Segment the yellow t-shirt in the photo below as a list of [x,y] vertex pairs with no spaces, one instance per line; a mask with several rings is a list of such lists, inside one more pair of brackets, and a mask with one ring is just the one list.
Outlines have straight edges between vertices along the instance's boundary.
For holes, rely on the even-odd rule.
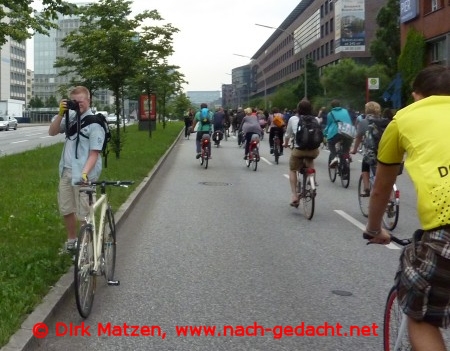
[[401,164],[405,151],[407,155],[405,166],[415,186],[418,204],[417,206],[419,219],[423,228],[427,230],[450,224],[450,96],[432,96],[420,100],[398,111],[393,120],[388,126],[382,136],[379,146],[377,158],[380,163],[387,164]]

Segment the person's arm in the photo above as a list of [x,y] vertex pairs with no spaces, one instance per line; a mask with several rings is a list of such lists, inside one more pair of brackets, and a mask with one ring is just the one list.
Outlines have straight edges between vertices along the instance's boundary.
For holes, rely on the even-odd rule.
[[90,149],[88,158],[82,170],[82,177],[83,179],[83,174],[87,174],[88,175],[93,168],[94,168],[98,158],[101,151],[102,150],[91,150]]
[[349,152],[352,154],[356,154],[359,146],[361,144],[363,137],[363,135],[362,134],[358,134],[355,139],[352,150]]
[[49,127],[49,134],[50,136],[54,136],[60,134],[61,132],[60,128],[62,120],[67,107],[65,98],[64,99],[60,101],[58,115],[55,116],[52,121]]
[[388,244],[390,241],[390,234],[382,226],[382,217],[385,212],[388,201],[399,170],[400,165],[385,165],[378,162],[374,185],[371,191],[369,203],[369,213],[368,220],[365,232],[374,238],[369,241],[380,244]]

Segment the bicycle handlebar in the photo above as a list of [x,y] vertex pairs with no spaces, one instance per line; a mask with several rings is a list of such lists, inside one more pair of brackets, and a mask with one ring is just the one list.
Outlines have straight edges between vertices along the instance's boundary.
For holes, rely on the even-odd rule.
[[109,181],[103,180],[101,181],[96,181],[80,182],[76,182],[75,185],[94,186],[100,185],[104,186],[108,185],[115,186],[123,186],[125,187],[134,183],[134,181]]
[[[410,239],[401,239],[391,234],[391,240],[401,246],[405,246],[411,243],[413,241]],[[373,237],[365,233],[363,233],[363,239],[368,240],[372,239]],[[367,245],[372,244],[372,242],[368,242]]]

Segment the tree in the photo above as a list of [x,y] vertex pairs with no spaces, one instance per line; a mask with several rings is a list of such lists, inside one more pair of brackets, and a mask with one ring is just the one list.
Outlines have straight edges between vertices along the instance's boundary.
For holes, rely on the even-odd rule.
[[370,46],[370,52],[378,64],[386,65],[388,74],[392,79],[398,71],[397,66],[397,61],[401,51],[400,28],[399,18],[400,14],[400,7],[399,0],[389,0],[380,10],[376,18],[378,29],[376,30],[375,37]]
[[45,107],[55,107],[59,106],[59,104],[56,98],[53,95],[51,96],[47,99],[45,103]]
[[343,106],[359,110],[364,106],[366,98],[366,82],[368,77],[377,77],[380,81],[380,89],[376,91],[371,91],[371,100],[382,102],[381,95],[391,80],[386,73],[386,67],[381,65],[368,66],[355,63],[353,59],[344,59],[336,65],[326,67],[321,78],[321,82],[330,99],[340,99]]
[[[132,1],[122,0],[101,0],[101,1],[79,9],[80,20],[81,24],[77,31],[72,32],[64,39],[63,44],[71,55],[67,60],[59,59],[58,64],[67,67],[67,69],[77,73],[81,82],[91,90],[95,87],[102,87],[112,91],[115,99],[115,115],[121,115],[121,100],[125,86],[131,78],[138,74],[141,53],[138,38],[141,25],[146,21],[156,22],[162,19],[156,10],[150,11],[144,11],[130,19]],[[117,138],[113,141],[116,158],[120,158],[120,122],[118,118],[117,123]],[[156,41],[160,34],[159,27],[153,27],[155,31],[152,38]]]
[[61,0],[49,0],[43,1],[43,9],[40,13],[33,9],[32,5],[32,1],[24,0],[16,0],[12,1],[2,1],[0,8],[0,18],[1,22],[0,31],[0,48],[4,45],[9,37],[16,41],[21,42],[32,37],[34,32],[36,32],[47,35],[49,30],[53,28],[57,28],[57,25],[51,20],[57,18],[58,13],[67,14],[71,12],[73,5]]
[[403,83],[403,101],[411,102],[411,85],[418,72],[422,70],[425,65],[425,59],[426,45],[424,36],[414,28],[412,28],[408,31],[405,44],[398,61],[399,70],[401,74]]
[[171,102],[172,107],[175,115],[178,119],[184,117],[187,111],[191,106],[191,102],[190,100],[185,93],[181,93],[177,95],[176,95],[172,101]]
[[44,107],[44,103],[42,101],[39,97],[34,97],[30,99],[29,106],[31,108],[40,108]]

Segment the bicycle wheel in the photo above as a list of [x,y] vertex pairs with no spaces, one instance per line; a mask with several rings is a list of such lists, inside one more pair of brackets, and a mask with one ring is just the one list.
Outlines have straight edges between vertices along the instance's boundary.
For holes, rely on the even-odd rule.
[[279,160],[280,153],[279,144],[279,139],[275,139],[274,142],[274,151],[275,163],[278,164]]
[[396,197],[397,193],[396,189],[394,184],[394,186],[391,192],[388,204],[383,215],[383,223],[384,227],[388,230],[394,230],[398,222],[399,214],[399,204]]
[[[384,351],[393,351],[400,350],[405,351],[412,350],[409,341],[406,325],[405,325],[403,330],[401,330],[401,323],[404,315],[398,303],[397,296],[397,292],[394,286],[389,292],[385,308],[384,319],[383,337],[384,339]],[[396,341],[399,348],[395,349]]]
[[204,166],[206,170],[208,167],[208,163],[210,155],[209,147],[205,147],[205,151],[204,156],[205,154],[204,161]]
[[254,171],[256,171],[258,166],[259,157],[259,153],[257,148],[255,148],[252,153],[253,170]]
[[349,160],[345,158],[342,158],[341,162],[339,164],[339,171],[341,180],[341,184],[344,188],[348,188],[350,181],[350,171]]
[[[369,209],[369,201],[370,197],[368,196],[363,197],[360,195],[365,192],[363,180],[362,175],[361,175],[359,179],[358,186],[358,199],[360,210],[364,217],[368,217]],[[370,193],[371,187],[371,183],[369,181],[369,195]]]
[[103,228],[103,244],[102,248],[103,262],[103,273],[107,281],[112,281],[114,277],[116,257],[116,229],[115,224],[114,215],[111,208],[109,203],[105,213]]
[[[306,178],[306,184],[300,199],[302,204],[303,209],[305,216],[308,220],[311,220],[314,214],[315,206],[315,190],[313,189],[312,188],[308,178]],[[306,173],[303,177],[307,177]]]
[[91,311],[93,303],[95,290],[96,278],[95,274],[92,272],[94,264],[93,227],[89,224],[85,224],[80,229],[78,237],[74,271],[74,283],[76,304],[80,315],[84,318],[88,317]]
[[329,177],[331,181],[331,182],[335,182],[337,175],[337,166],[333,167],[328,166],[328,169]]

